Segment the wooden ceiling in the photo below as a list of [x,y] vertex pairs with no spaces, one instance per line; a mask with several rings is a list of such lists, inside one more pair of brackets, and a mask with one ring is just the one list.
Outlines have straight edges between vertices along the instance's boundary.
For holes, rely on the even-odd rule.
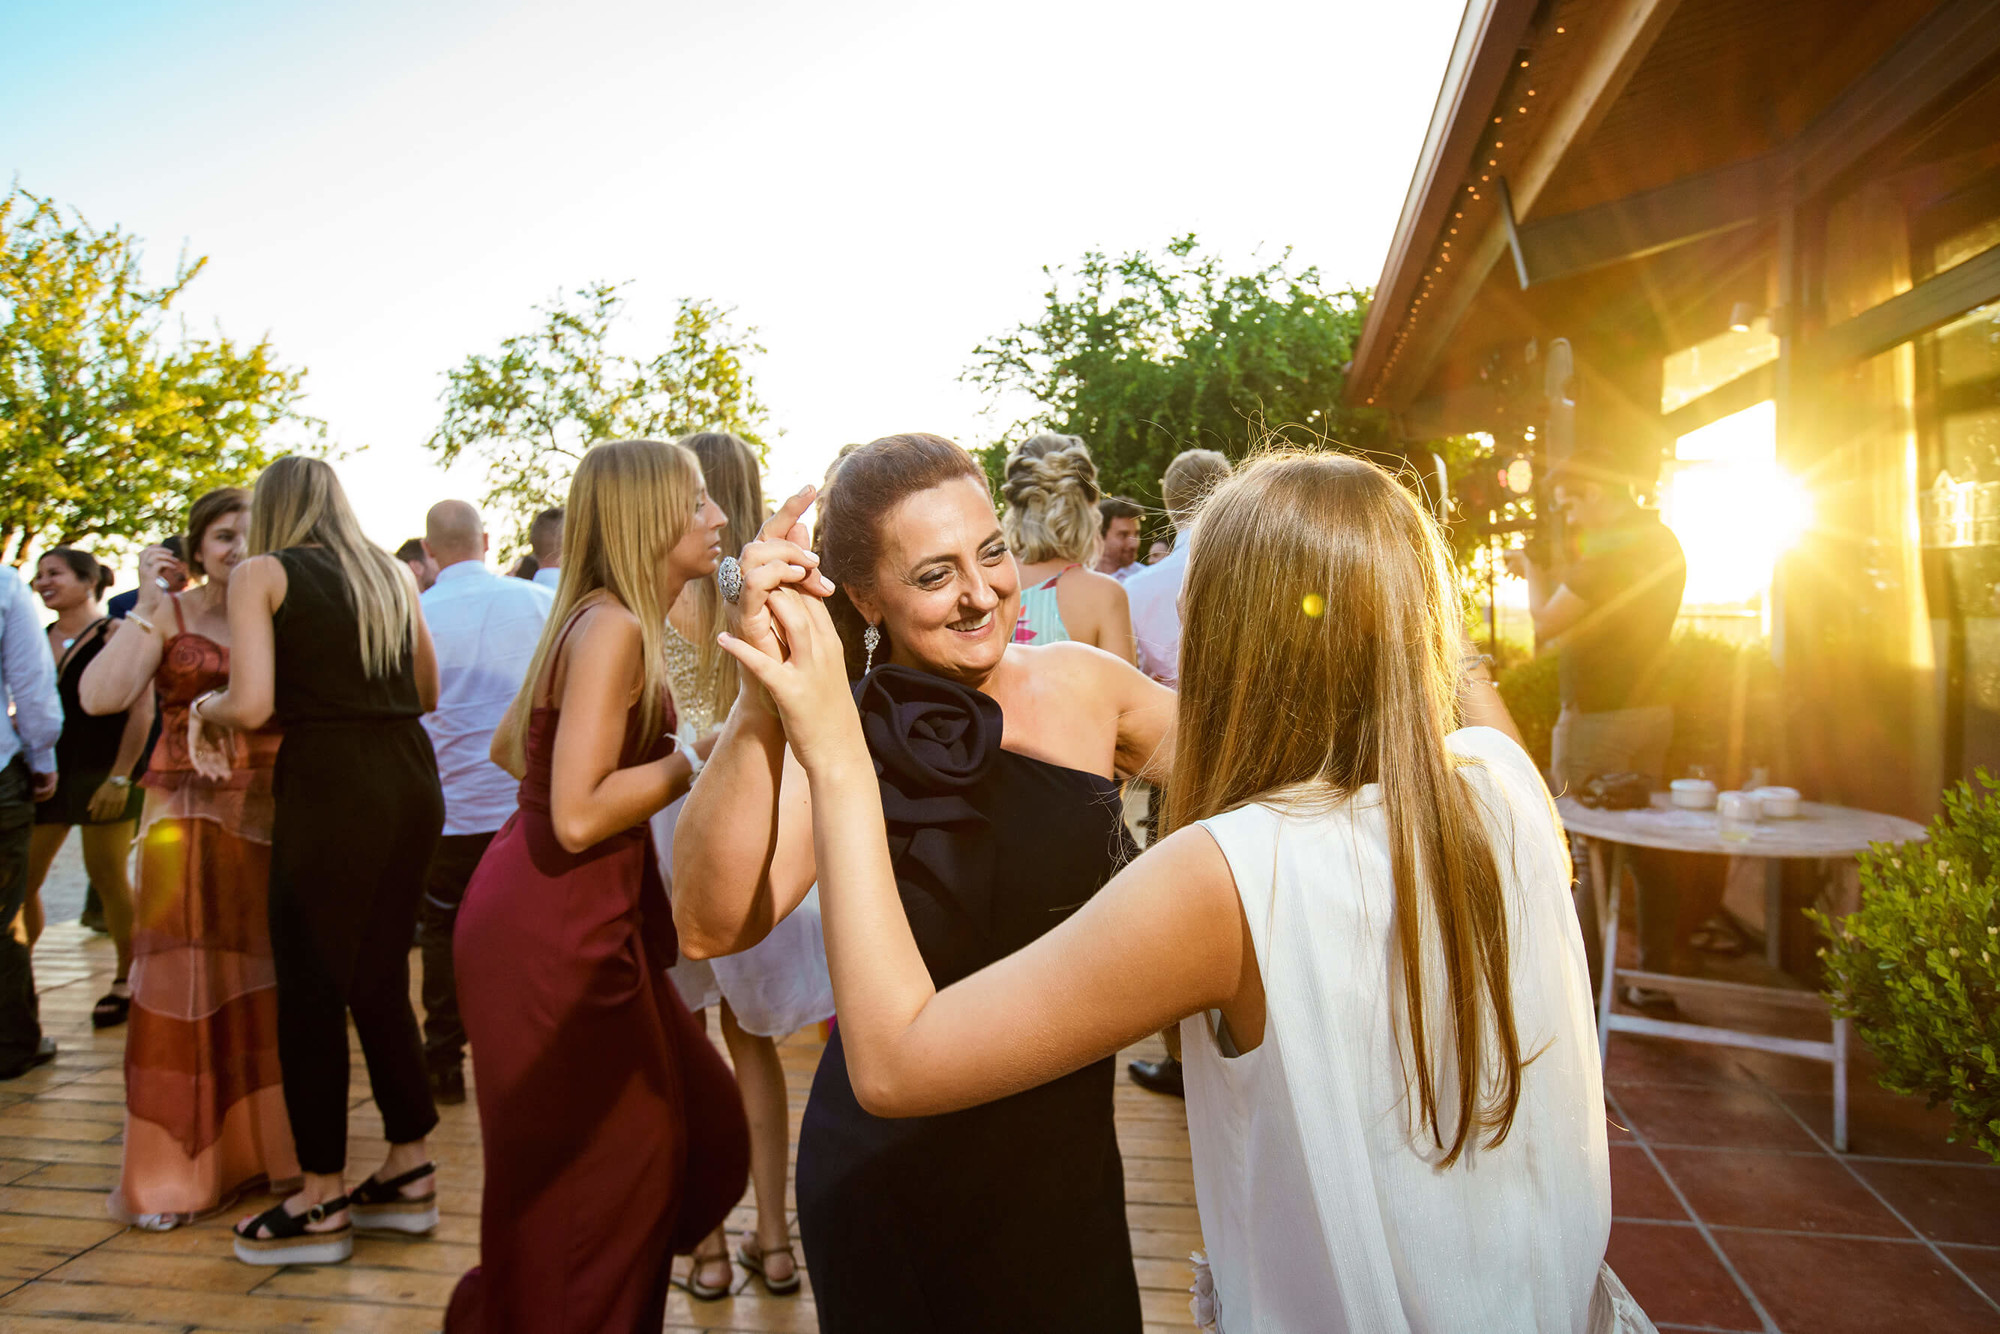
[[[1370,323],[1384,322],[1363,345],[1353,384],[1357,397],[1398,412],[1451,397],[1490,376],[1494,349],[1560,334],[1615,354],[1656,355],[1720,331],[1735,300],[1761,301],[1768,285],[1772,227],[1766,222],[1522,290],[1510,258],[1493,243],[1501,223],[1496,181],[1542,178],[1520,207],[1524,225],[1560,218],[1763,155],[1786,146],[1947,0],[1678,0],[1663,16],[1656,0],[1552,0],[1538,8],[1516,50],[1503,53],[1507,74],[1489,106],[1459,105],[1458,120],[1479,117],[1480,138],[1466,163],[1429,172],[1430,189],[1450,199],[1432,237],[1398,237],[1398,259],[1384,275]],[[1576,118],[1574,101],[1615,50],[1622,23],[1636,49],[1630,67],[1585,118]]]

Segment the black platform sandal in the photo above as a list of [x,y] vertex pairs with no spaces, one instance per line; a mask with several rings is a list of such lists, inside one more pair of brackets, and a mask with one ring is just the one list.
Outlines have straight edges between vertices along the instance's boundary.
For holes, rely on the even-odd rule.
[[[92,1010],[93,1029],[102,1030],[118,1026],[127,1022],[132,1002],[128,982],[121,978],[114,981],[113,990],[98,1000]],[[119,991],[120,986],[126,988],[123,995]]]
[[308,1228],[349,1207],[349,1197],[342,1196],[312,1206],[302,1214],[295,1215],[286,1210],[283,1201],[233,1229],[235,1257],[251,1265],[330,1264],[347,1261],[353,1253],[353,1227],[348,1222],[335,1229],[313,1232]]
[[[787,1296],[795,1294],[800,1290],[801,1280],[794,1249],[791,1243],[775,1247],[759,1247],[754,1252],[747,1243],[738,1247],[737,1261],[746,1270],[756,1276],[771,1296]],[[786,1279],[773,1281],[769,1276],[765,1264],[768,1255],[781,1252],[793,1258],[793,1271]]]
[[[434,1231],[439,1223],[434,1164],[426,1164],[387,1181],[379,1181],[372,1177],[350,1192],[350,1212],[354,1227],[361,1231],[390,1231],[414,1235],[426,1235]],[[427,1175],[433,1176],[430,1188],[414,1198],[401,1195],[402,1188]]]

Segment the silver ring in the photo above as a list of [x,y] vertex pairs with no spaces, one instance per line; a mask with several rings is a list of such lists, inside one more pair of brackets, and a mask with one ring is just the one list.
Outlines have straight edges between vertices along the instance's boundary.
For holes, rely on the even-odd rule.
[[740,564],[737,558],[732,556],[725,556],[719,562],[715,575],[719,590],[725,601],[733,605],[737,603],[742,592],[744,580]]

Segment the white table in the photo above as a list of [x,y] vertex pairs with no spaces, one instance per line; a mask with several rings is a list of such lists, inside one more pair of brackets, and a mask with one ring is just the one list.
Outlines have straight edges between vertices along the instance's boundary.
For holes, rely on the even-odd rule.
[[[1612,1003],[1619,978],[1669,992],[1748,995],[1763,1001],[1828,1013],[1818,993],[1619,968],[1616,964],[1620,891],[1628,846],[1766,860],[1766,951],[1773,968],[1779,964],[1781,909],[1781,863],[1787,859],[1836,859],[1854,856],[1875,843],[1906,843],[1927,838],[1924,827],[1894,816],[1816,803],[1803,803],[1797,819],[1762,821],[1748,840],[1724,840],[1716,812],[1675,809],[1665,793],[1655,793],[1650,808],[1620,811],[1592,809],[1567,796],[1558,801],[1558,810],[1569,832],[1582,844],[1590,862],[1593,899],[1603,936],[1603,963],[1598,1006],[1600,1059],[1607,1055],[1610,1033],[1617,1031],[1790,1054],[1833,1064],[1833,1133],[1835,1150],[1847,1150],[1847,1020],[1834,1018],[1831,1042],[1816,1042],[1612,1012]],[[1613,848],[1608,875],[1603,850],[1605,843]]]

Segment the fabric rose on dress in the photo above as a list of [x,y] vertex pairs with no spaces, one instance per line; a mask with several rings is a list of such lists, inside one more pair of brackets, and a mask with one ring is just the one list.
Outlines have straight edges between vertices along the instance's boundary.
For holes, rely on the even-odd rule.
[[1189,1254],[1194,1273],[1194,1280],[1189,1290],[1191,1294],[1190,1313],[1197,1329],[1205,1334],[1221,1334],[1219,1316],[1219,1301],[1215,1293],[1212,1276],[1204,1250]]
[[890,664],[876,668],[856,685],[855,694],[865,738],[877,773],[891,855],[899,887],[908,903],[911,891],[956,906],[983,935],[990,929],[990,891],[994,846],[989,820],[971,797],[999,759],[1003,725],[999,704],[989,696],[928,673]]

